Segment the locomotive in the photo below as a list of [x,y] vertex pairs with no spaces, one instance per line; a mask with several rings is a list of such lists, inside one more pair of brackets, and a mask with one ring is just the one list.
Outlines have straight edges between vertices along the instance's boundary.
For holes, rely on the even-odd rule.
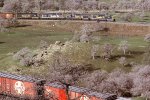
[[[80,87],[72,86],[68,86],[61,84],[57,82],[49,83],[44,80],[41,80],[33,78],[28,76],[24,76],[12,74],[8,73],[0,72],[0,95],[4,95],[12,97],[18,99],[16,98],[20,98],[24,100],[115,100],[117,97],[116,95],[107,93],[105,94],[96,92],[89,89]],[[69,99],[68,98],[69,96]]]

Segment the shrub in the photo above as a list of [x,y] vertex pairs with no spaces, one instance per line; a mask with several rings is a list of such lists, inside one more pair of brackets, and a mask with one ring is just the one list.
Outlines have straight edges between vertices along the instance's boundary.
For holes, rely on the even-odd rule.
[[34,55],[33,52],[28,48],[26,47],[22,49],[15,54],[13,56],[14,61],[15,60],[19,60],[21,65],[24,66],[29,66],[33,64],[33,59]]

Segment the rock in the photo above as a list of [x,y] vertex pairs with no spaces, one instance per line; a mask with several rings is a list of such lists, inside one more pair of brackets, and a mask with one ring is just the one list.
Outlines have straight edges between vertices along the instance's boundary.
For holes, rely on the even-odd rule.
[[60,41],[57,41],[56,40],[55,45],[59,45],[63,42]]

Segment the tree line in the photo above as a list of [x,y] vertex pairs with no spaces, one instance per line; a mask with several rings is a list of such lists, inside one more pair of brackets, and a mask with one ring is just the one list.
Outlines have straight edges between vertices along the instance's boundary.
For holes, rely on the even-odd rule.
[[20,12],[33,12],[43,10],[71,10],[69,11],[78,10],[86,11],[89,10],[133,10],[146,11],[150,11],[150,1],[148,0],[112,0],[108,2],[104,2],[104,0],[71,0],[5,0],[4,3],[4,7],[2,9],[3,11]]

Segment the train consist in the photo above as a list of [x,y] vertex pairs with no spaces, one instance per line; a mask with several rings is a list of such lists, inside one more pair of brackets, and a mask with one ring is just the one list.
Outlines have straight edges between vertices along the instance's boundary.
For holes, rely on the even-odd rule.
[[[59,82],[49,83],[48,83],[44,80],[40,80],[25,76],[16,75],[7,73],[0,72],[0,95],[3,95],[10,96],[17,99],[18,98],[22,98],[23,100],[116,100],[117,96],[112,94],[104,94],[92,91],[88,89],[79,87],[63,85],[58,83]],[[68,98],[69,96],[69,99]]]
[[5,14],[6,14],[8,15],[6,16],[11,15],[11,18],[13,18],[12,15],[15,15],[13,16],[19,19],[31,19],[40,20],[38,19],[45,20],[91,20],[100,21],[104,21],[115,22],[115,18],[114,20],[113,16],[107,14],[91,13],[83,13],[73,12],[75,13],[67,12],[63,13],[65,12],[52,12],[48,13],[19,13],[15,14],[7,13],[9,14],[5,13],[0,13],[0,17]]

